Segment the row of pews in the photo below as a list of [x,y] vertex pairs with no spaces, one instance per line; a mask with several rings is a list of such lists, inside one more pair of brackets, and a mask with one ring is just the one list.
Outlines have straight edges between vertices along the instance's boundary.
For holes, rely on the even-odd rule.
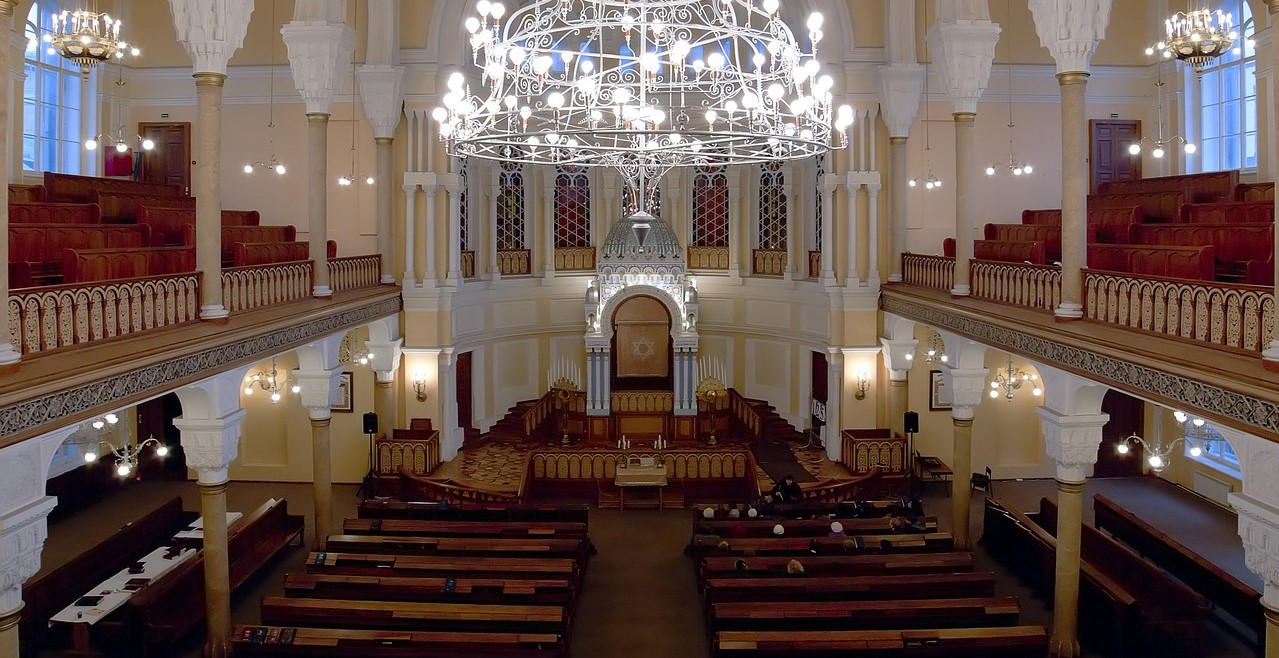
[[261,603],[261,625],[237,625],[231,636],[237,656],[470,656],[483,657],[566,656],[578,596],[589,555],[593,552],[585,506],[460,506],[368,500],[360,506],[360,517],[344,521],[342,534],[328,536],[324,549],[307,555],[304,572],[286,575],[282,596],[266,596]]
[[[996,596],[994,574],[975,571],[971,552],[956,552],[949,534],[938,532],[935,518],[923,516],[904,520],[897,516],[838,518],[840,506],[826,505],[826,515],[803,519],[726,517],[725,510],[716,510],[711,519],[698,509],[689,553],[693,558],[715,656],[748,658],[808,656],[827,658],[856,656],[1039,657],[1046,655],[1049,640],[1043,626],[1021,625],[1018,598]],[[867,502],[861,509],[890,509],[895,506]]]
[[[1088,263],[1094,269],[1187,279],[1263,285],[1273,285],[1274,184],[1239,184],[1237,170],[1103,183],[1088,199],[1087,223]],[[974,259],[1047,264],[1061,261],[1062,242],[1061,209],[1023,211],[1020,224],[985,224],[984,239],[974,242]],[[944,244],[945,255],[954,256],[953,239]]]
[[[1202,654],[1205,622],[1209,611],[1207,599],[1201,594],[1092,526],[1083,525],[1081,534],[1079,600],[1081,639],[1113,656],[1196,656]],[[1039,512],[1025,513],[995,498],[986,498],[984,514],[985,523],[982,541],[989,552],[1045,598],[1051,599],[1055,575],[1057,506],[1047,498],[1041,499]]]
[[[45,172],[43,186],[9,186],[9,266],[12,288],[79,283],[195,271],[195,199],[185,195],[182,186]],[[298,241],[294,226],[263,226],[257,210],[223,210],[222,214],[221,249],[222,267],[252,266],[309,259],[309,243]],[[328,257],[336,257],[336,242],[327,242]]]
[[[199,514],[182,510],[182,499],[175,497],[155,510],[130,523],[71,561],[41,574],[24,585],[20,635],[24,656],[37,656],[42,650],[67,647],[84,654],[109,649],[116,654],[142,656],[168,656],[179,641],[203,625],[206,610],[205,597],[204,558],[201,539],[183,538]],[[303,517],[289,514],[286,500],[270,500],[228,526],[229,576],[233,595],[287,551],[301,543]],[[145,578],[122,605],[100,617],[86,599],[103,598],[101,584],[120,572],[133,573],[139,557],[165,546],[172,560],[192,548],[194,552],[156,578]],[[52,622],[72,610],[71,618],[84,618],[85,622]]]

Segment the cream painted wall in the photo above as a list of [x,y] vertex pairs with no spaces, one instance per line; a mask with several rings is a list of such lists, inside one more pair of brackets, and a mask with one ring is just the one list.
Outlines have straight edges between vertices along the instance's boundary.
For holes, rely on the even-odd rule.
[[[1199,462],[1184,454],[1184,446],[1178,446],[1171,458],[1170,465],[1158,476],[1194,491],[1195,473],[1201,473],[1215,479],[1228,483],[1234,492],[1242,492],[1242,483],[1240,479]],[[1146,422],[1147,432],[1152,438],[1157,436],[1164,444],[1184,437],[1184,430],[1181,424],[1176,421],[1171,410],[1152,404],[1146,404]]]

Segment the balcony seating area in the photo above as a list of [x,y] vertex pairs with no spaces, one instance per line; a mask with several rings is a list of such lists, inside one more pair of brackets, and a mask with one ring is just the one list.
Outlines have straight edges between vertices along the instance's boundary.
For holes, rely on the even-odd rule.
[[[43,186],[10,185],[9,236],[10,284],[13,289],[175,274],[195,271],[195,199],[184,195],[180,186],[109,178],[81,176],[45,172]],[[309,244],[298,241],[294,226],[263,226],[257,210],[223,210],[222,215],[222,267],[250,266],[309,260]],[[328,258],[337,257],[336,241],[327,242]]]

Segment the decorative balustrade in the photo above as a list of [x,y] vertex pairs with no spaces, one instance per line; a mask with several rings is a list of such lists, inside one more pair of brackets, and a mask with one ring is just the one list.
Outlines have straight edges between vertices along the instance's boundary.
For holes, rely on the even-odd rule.
[[380,285],[381,267],[380,254],[329,259],[328,264],[331,289],[336,292],[372,287]]
[[745,438],[752,440],[760,439],[763,427],[763,422],[758,410],[754,408],[750,401],[734,389],[729,389],[729,409],[735,425],[740,429]]
[[15,334],[9,338],[22,354],[30,354],[182,324],[198,320],[200,273],[187,273],[122,280],[12,290],[9,299],[9,313]]
[[554,266],[557,271],[594,271],[596,254],[594,247],[557,247],[554,252]]
[[313,281],[313,262],[308,260],[266,265],[237,267],[222,269],[223,305],[230,313],[306,299],[311,296]]
[[782,276],[786,271],[788,262],[788,254],[786,250],[766,249],[754,249],[753,254],[753,274],[760,275]]
[[555,391],[551,390],[546,393],[533,405],[526,409],[522,418],[525,437],[535,437],[544,424],[553,416],[555,409]]
[[1274,294],[1272,288],[1129,275],[1121,273],[1084,270],[1085,318],[1125,327],[1204,342],[1244,352],[1259,352],[1266,346],[1275,322]]
[[461,274],[464,279],[470,279],[475,277],[475,251],[460,251],[460,266]]
[[820,278],[821,272],[821,263],[822,255],[821,251],[808,251],[807,274],[808,278]]
[[948,291],[954,288],[954,270],[955,258],[949,257],[904,253],[902,257],[903,284],[913,285]]
[[531,454],[532,477],[539,479],[560,480],[614,480],[618,464],[624,465],[628,457],[650,457],[665,464],[668,478],[679,480],[717,480],[754,478],[753,464],[748,450],[674,450],[657,453],[651,450],[641,450],[626,452],[610,449],[582,451],[537,450]]
[[395,429],[392,438],[380,437],[375,441],[375,451],[376,461],[374,469],[377,476],[396,477],[402,469],[413,475],[427,476],[442,463],[440,436],[439,430],[413,430]]
[[688,265],[691,270],[728,270],[730,266],[729,246],[689,246],[688,251]]
[[504,276],[527,275],[531,273],[531,251],[526,249],[521,250],[497,250],[498,269],[499,273]]
[[972,260],[971,265],[972,297],[985,300],[1051,311],[1061,305],[1061,270],[1057,267],[992,261]]

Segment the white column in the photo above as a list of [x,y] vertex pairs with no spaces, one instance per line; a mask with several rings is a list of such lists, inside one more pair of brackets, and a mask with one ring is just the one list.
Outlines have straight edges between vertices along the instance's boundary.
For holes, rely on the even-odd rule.
[[[1279,26],[1279,0],[1267,0],[1270,28],[1270,39],[1269,50],[1271,54],[1270,68],[1272,73],[1272,82],[1279,83],[1279,75],[1273,75],[1279,67],[1279,38],[1276,38],[1276,26]],[[1279,325],[1272,328],[1269,345],[1263,352],[1263,365],[1267,370],[1279,371]],[[1279,113],[1279,84],[1270,84],[1271,97],[1268,103],[1271,113]],[[1270,123],[1271,143],[1272,148],[1279,149],[1279,140],[1274,137],[1275,125]],[[1279,294],[1279,257],[1275,261],[1275,292]],[[1279,593],[1270,600],[1270,609],[1279,604]],[[1277,231],[1274,240],[1274,249],[1279,250],[1279,231]],[[1272,162],[1279,161],[1279,152],[1272,153]],[[1276,204],[1275,221],[1279,221],[1279,204]],[[1275,642],[1279,643],[1278,637]]]
[[462,277],[460,268],[461,234],[461,216],[462,180],[460,174],[460,162],[453,157],[453,174],[447,187],[449,202],[448,231],[448,259],[446,279],[446,286],[457,287],[461,285]]
[[895,435],[905,435],[904,424],[904,416],[909,407],[908,376],[917,342],[914,338],[902,339],[880,338],[885,367],[889,372],[889,426]]
[[868,248],[868,284],[871,289],[878,289],[880,285],[879,262],[879,219],[878,196],[881,187],[879,183],[867,184],[868,196],[868,221],[869,225]]
[[393,197],[393,167],[392,150],[396,128],[401,120],[404,92],[403,87],[404,67],[376,64],[369,59],[357,72],[362,104],[365,116],[372,128],[375,142],[376,156],[377,238],[378,252],[382,258],[381,283],[394,284],[392,215]]
[[551,167],[544,168],[542,225],[543,245],[544,281],[549,282],[555,278],[555,242],[556,220],[554,203],[556,170]]
[[457,402],[454,351],[450,348],[441,350],[437,363],[437,389],[439,393],[440,412],[441,458],[445,461],[450,461],[456,456],[462,445],[462,434],[457,423]]
[[784,183],[783,188],[787,201],[787,237],[788,264],[784,272],[784,278],[789,279],[807,279],[808,268],[804,224],[801,220],[801,201],[795,193],[795,182],[799,177],[799,171],[803,167],[797,163],[792,163],[784,166]]
[[600,338],[588,339],[587,350],[587,415],[592,416],[609,416],[611,406],[610,359],[610,351],[606,340]]
[[827,393],[825,437],[824,437],[827,458],[838,463],[842,458],[842,408],[845,359],[842,349],[835,347],[828,347]]
[[861,286],[858,257],[858,192],[862,183],[852,181],[852,175],[850,171],[848,180],[845,184],[846,197],[848,206],[847,237],[847,273],[845,285],[849,288],[855,288]]
[[741,182],[741,172],[729,167],[726,174],[728,180],[729,202],[729,269],[730,278],[739,278],[750,273],[752,256],[747,242],[750,232]]
[[497,232],[496,228],[498,199],[500,190],[500,173],[497,166],[491,166],[489,202],[489,213],[485,225],[488,233],[489,249],[489,265],[491,281],[495,282],[501,279],[500,267],[497,255],[498,249]]
[[[9,259],[8,197],[7,192],[0,201],[0,259],[4,259],[0,267],[0,299],[4,299],[7,308],[10,286],[8,269]],[[12,341],[18,329],[15,325],[13,315],[6,310],[4,314],[3,332],[0,336],[0,371],[8,371],[16,368],[22,356]],[[8,84],[3,84],[0,90],[0,148],[9,148],[9,131],[11,127],[7,114],[10,110],[12,87]],[[16,0],[0,0],[0,33],[12,35],[13,17]],[[9,44],[0,43],[0,72],[8,72],[11,55]],[[10,161],[6,158],[0,165],[0,180],[8,180]],[[21,149],[9,149],[14,152]],[[22,112],[14,112],[20,116]]]
[[295,376],[301,389],[301,403],[308,413],[312,437],[312,473],[314,509],[313,527],[315,531],[314,548],[322,551],[328,537],[332,532],[332,489],[331,414],[330,402],[332,390],[338,386],[338,379],[341,374],[341,365],[331,370],[296,370]]
[[[889,228],[891,249],[890,253],[889,282],[901,282],[901,254],[906,251],[905,233],[907,226],[908,184],[907,155],[906,146],[910,131],[917,115],[924,86],[924,69],[914,60],[914,6],[904,7],[893,6],[890,10],[890,23],[900,31],[893,34],[904,36],[909,33],[910,49],[903,48],[904,43],[895,45],[898,49],[891,64],[879,67],[880,81],[880,104],[884,121],[888,128],[890,145],[890,171]],[[898,57],[906,58],[899,62]]]
[[436,252],[439,245],[435,223],[436,207],[436,192],[438,187],[434,176],[432,174],[430,182],[423,186],[424,193],[425,221],[424,231],[417,238],[417,248],[425,252],[425,260],[423,278],[423,287],[435,287],[437,278],[436,259]]
[[[697,352],[694,338],[693,345],[678,346],[675,353],[674,376],[675,403],[674,416],[693,416],[697,414],[697,403],[695,393],[696,384],[694,369]],[[677,341],[684,342],[683,338]]]
[[368,351],[370,368],[375,374],[375,387],[374,410],[378,417],[378,435],[390,435],[396,426],[397,416],[397,407],[393,388],[396,373],[402,361],[403,339],[396,337],[390,340],[378,341],[371,340],[364,343]]
[[[1266,626],[1262,655],[1268,658],[1279,656],[1279,507],[1260,498],[1255,494],[1245,493],[1230,493],[1229,501],[1238,513],[1238,531],[1243,541],[1246,566],[1263,580],[1263,590],[1261,600]],[[1263,483],[1257,483],[1258,488],[1267,486]],[[1272,9],[1272,20],[1277,12]]]
[[417,283],[415,268],[415,254],[414,250],[415,238],[416,209],[415,205],[418,188],[417,184],[404,184],[403,189],[405,196],[405,209],[403,233],[404,237],[404,273],[402,283],[404,289],[416,287]]
[[822,206],[822,235],[821,276],[824,286],[829,287],[835,286],[837,282],[834,270],[834,262],[836,254],[833,205],[836,176],[832,174],[826,174],[823,180],[819,181]]

